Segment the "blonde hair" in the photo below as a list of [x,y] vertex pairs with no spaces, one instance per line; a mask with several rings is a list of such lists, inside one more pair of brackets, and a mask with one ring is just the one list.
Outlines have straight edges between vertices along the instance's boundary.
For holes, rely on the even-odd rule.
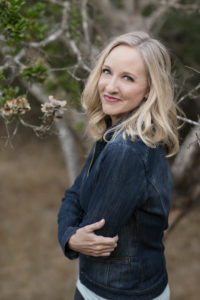
[[[157,40],[152,38],[146,32],[132,32],[120,36],[114,39],[101,53],[96,64],[89,77],[82,95],[83,106],[86,110],[89,116],[89,129],[93,137],[97,140],[103,137],[105,139],[107,131],[114,131],[112,141],[121,132],[123,132],[123,138],[129,135],[132,141],[138,135],[144,143],[150,147],[155,147],[160,143],[164,144],[167,148],[167,156],[171,156],[177,153],[179,149],[176,106],[174,102],[174,98],[173,87],[171,79],[171,61],[167,50],[164,45]],[[119,45],[125,45],[138,48],[142,56],[148,72],[149,92],[148,98],[144,101],[135,109],[131,112],[127,114],[125,119],[113,128],[107,130],[106,115],[102,110],[101,102],[98,90],[98,83],[102,70],[102,66],[106,58],[112,50]]]

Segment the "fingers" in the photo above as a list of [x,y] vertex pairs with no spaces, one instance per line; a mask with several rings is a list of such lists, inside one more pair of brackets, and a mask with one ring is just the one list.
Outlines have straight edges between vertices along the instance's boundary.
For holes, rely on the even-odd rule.
[[105,220],[103,219],[95,223],[85,226],[85,230],[86,229],[91,232],[102,228],[104,226],[105,222]]
[[111,238],[109,237],[100,236],[95,234],[95,231],[101,228],[105,225],[105,220],[103,219],[97,222],[83,227],[77,230],[77,235],[79,232],[79,236],[77,236],[77,241],[79,252],[83,254],[92,256],[96,257],[105,256],[103,257],[109,256],[114,251],[117,246],[118,239],[119,239],[118,235],[115,236]]
[[110,246],[102,244],[98,244],[94,243],[90,249],[91,255],[94,256],[108,256],[114,251],[117,246],[117,243],[113,244],[115,245]]
[[91,256],[98,257],[109,257],[111,254],[111,252],[102,252],[104,253],[92,254],[91,255]]
[[99,244],[103,246],[116,247],[117,245],[118,238],[114,237],[112,238],[106,237],[95,235],[95,243],[98,244]]
[[119,236],[117,235],[114,237],[112,238],[116,241],[114,242],[118,242],[119,238]]

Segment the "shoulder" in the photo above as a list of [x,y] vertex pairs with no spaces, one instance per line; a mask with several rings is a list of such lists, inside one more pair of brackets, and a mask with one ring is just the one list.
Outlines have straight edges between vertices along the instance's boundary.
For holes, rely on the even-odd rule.
[[159,145],[154,148],[150,147],[143,142],[138,136],[132,141],[129,136],[124,139],[122,132],[112,141],[109,141],[107,144],[106,150],[110,152],[114,155],[116,153],[122,152],[132,156],[132,155],[136,157],[140,160],[146,165],[146,164],[151,163],[152,158],[154,158],[158,157],[164,160],[167,160],[165,148],[161,145]]

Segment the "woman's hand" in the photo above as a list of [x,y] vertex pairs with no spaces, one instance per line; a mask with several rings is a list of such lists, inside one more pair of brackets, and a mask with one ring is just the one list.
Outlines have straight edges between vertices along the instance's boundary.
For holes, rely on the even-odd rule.
[[97,257],[102,256],[110,256],[111,252],[114,250],[117,245],[118,238],[117,234],[115,237],[111,238],[107,237],[99,236],[94,233],[94,231],[99,229],[103,227],[105,223],[105,222],[104,218],[98,222],[83,227],[77,230],[75,234],[73,234],[69,240],[68,244],[69,248],[73,250],[81,253],[85,255],[93,256]]

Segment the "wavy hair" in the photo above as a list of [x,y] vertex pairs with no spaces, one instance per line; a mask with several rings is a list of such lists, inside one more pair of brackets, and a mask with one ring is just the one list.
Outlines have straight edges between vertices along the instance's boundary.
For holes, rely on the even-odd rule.
[[[177,153],[179,149],[179,145],[177,123],[177,109],[174,98],[173,86],[171,76],[171,61],[167,49],[162,43],[155,39],[150,37],[146,32],[132,32],[122,35],[112,40],[104,50],[100,54],[95,66],[91,72],[82,95],[82,100],[83,106],[88,114],[89,118],[88,126],[92,136],[97,140],[103,137],[106,141],[106,135],[108,131],[114,131],[112,141],[122,131],[124,140],[128,134],[133,142],[138,135],[144,143],[150,147],[154,148],[160,143],[165,145],[167,149],[167,157],[171,156]],[[113,128],[107,129],[107,121],[108,116],[103,112],[100,98],[98,90],[98,83],[102,70],[102,66],[106,58],[112,50],[119,45],[126,45],[132,47],[136,47],[140,52],[145,63],[148,75],[149,93],[146,101],[141,101],[140,105],[132,111],[128,113],[122,121]]]

